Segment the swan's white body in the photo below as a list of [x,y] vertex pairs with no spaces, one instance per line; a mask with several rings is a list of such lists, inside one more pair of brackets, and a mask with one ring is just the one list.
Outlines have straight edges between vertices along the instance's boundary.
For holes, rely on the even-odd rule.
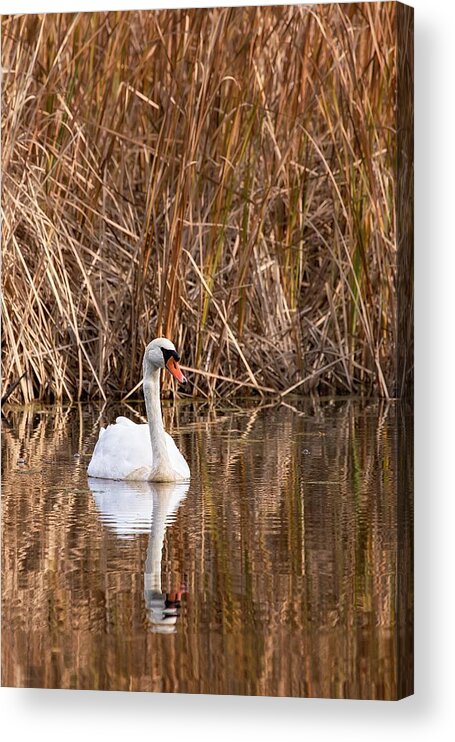
[[[187,463],[169,434],[164,431],[160,399],[160,369],[164,367],[163,350],[175,354],[175,348],[171,342],[163,338],[158,338],[147,346],[144,356],[144,373],[143,386],[148,420],[147,424],[137,424],[124,417],[117,417],[116,423],[101,429],[88,469],[88,476],[102,479],[167,482],[188,481],[190,477],[190,471]],[[177,372],[184,379],[177,364],[173,364],[177,366]]]
[[[115,423],[101,429],[93,455],[88,468],[89,477],[118,480],[153,481],[156,473],[153,464],[153,455],[150,432],[148,424],[137,424],[124,417],[118,417]],[[163,431],[170,465],[170,475],[174,478],[159,481],[183,481],[190,479],[190,471],[187,463],[170,435]]]

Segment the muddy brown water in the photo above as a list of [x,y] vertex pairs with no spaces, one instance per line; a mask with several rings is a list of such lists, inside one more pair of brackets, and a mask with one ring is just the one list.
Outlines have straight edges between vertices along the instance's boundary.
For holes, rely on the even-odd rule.
[[3,480],[2,683],[8,686],[318,697],[395,699],[412,691],[412,411],[401,403],[326,400],[315,403],[294,400],[290,406],[245,406],[244,401],[223,409],[202,404],[179,404],[165,409],[165,422],[188,461],[192,476],[188,486],[87,480],[86,469],[100,426],[123,413],[139,423],[144,405],[5,408],[3,424]]

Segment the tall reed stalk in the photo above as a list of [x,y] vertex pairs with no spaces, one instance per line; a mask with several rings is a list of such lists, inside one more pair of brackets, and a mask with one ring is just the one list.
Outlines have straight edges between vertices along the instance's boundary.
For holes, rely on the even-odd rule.
[[195,394],[228,396],[246,392],[265,394],[271,391],[330,394],[367,393],[389,396],[395,383],[396,305],[394,285],[396,261],[395,200],[396,11],[394,2],[337,5],[144,11],[4,17],[2,21],[3,233],[3,393],[15,401],[122,396],[138,383],[143,346],[154,336],[167,334],[182,351]]

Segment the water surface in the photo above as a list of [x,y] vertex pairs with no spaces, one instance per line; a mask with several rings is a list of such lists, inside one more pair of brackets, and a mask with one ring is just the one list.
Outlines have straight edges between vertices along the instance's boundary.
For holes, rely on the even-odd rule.
[[2,682],[11,686],[321,697],[394,699],[412,691],[412,522],[411,518],[412,438],[410,411],[400,404],[333,400],[316,403],[246,407],[241,403],[222,409],[202,404],[180,404],[165,410],[166,424],[189,463],[192,475],[189,485],[163,485],[87,480],[86,469],[99,427],[122,413],[139,422],[143,405],[6,408],[3,429],[3,609]]

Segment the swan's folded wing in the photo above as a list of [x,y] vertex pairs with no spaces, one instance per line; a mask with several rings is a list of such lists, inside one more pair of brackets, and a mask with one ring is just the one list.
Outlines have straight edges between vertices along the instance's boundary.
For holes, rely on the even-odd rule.
[[116,424],[118,425],[122,425],[131,428],[135,428],[140,427],[140,426],[129,419],[123,416],[118,416],[116,419]]
[[88,475],[92,477],[119,480],[129,479],[133,473],[139,471],[136,477],[137,479],[148,480],[152,466],[152,451],[148,426],[144,424],[135,424],[125,418],[117,418],[118,422],[110,425],[101,431],[88,468]]

